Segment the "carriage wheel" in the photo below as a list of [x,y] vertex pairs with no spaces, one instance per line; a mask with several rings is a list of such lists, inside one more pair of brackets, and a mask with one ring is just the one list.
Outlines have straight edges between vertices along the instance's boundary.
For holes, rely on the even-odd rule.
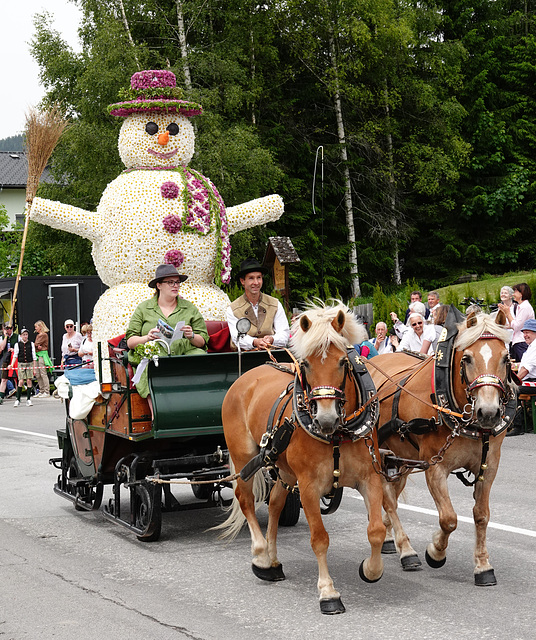
[[132,520],[135,526],[145,532],[141,535],[137,535],[138,540],[145,542],[152,542],[160,539],[162,520],[161,515],[160,490],[155,490],[153,486],[150,491],[146,485],[138,484],[131,487],[131,510]]
[[320,502],[320,508],[322,515],[325,515],[333,513],[337,510],[340,505],[342,499],[343,491],[343,487],[339,487],[330,493],[325,495],[321,497]]
[[[78,496],[80,502],[83,502],[91,507],[88,509],[76,503],[74,504],[76,511],[98,510],[100,507],[102,500],[104,486],[102,482],[92,486],[88,481],[78,485],[76,488],[70,485],[67,481],[65,484],[69,493],[72,495]],[[70,460],[69,466],[67,470],[67,479],[75,479],[79,477],[79,474],[75,456],[73,455]]]
[[287,527],[294,526],[296,525],[299,519],[301,505],[299,492],[290,492],[287,496],[285,504],[279,518],[279,525]]
[[212,484],[192,484],[191,486],[193,494],[197,499],[202,500],[209,500],[215,490],[215,484],[211,483]]

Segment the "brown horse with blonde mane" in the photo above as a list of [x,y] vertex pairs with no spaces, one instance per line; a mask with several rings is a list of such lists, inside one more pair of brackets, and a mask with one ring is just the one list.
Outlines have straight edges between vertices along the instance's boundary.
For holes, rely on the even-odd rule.
[[[466,484],[474,488],[474,504],[473,513],[476,531],[474,579],[477,587],[497,584],[494,571],[490,563],[486,542],[487,525],[490,517],[489,495],[499,464],[501,447],[507,427],[511,424],[516,408],[516,385],[512,382],[507,344],[510,339],[504,314],[500,311],[495,318],[483,313],[471,314],[458,324],[453,316],[464,317],[452,306],[450,318],[440,338],[436,354],[424,360],[408,353],[398,353],[379,356],[368,363],[380,400],[379,442],[399,456],[427,461],[426,481],[439,513],[439,527],[425,551],[426,562],[433,568],[444,566],[449,538],[457,526],[457,518],[448,493],[448,477],[454,472]],[[406,483],[407,475],[403,475],[394,482],[385,484],[385,519],[388,529],[384,552],[398,551],[404,570],[417,570],[422,565],[402,526],[397,513],[398,498]],[[394,529],[394,545],[391,533]]]
[[[245,373],[231,386],[221,407],[225,437],[235,470],[243,470],[255,456],[271,449],[282,429],[288,429],[289,439],[288,446],[277,445],[277,459],[272,462],[278,477],[270,493],[266,539],[262,533],[254,509],[264,498],[262,490],[265,485],[262,469],[250,480],[247,472],[236,482],[234,502],[229,517],[219,528],[224,529],[223,537],[234,537],[247,519],[252,541],[252,570],[259,579],[273,581],[285,579],[277,553],[276,540],[279,518],[287,497],[287,491],[297,485],[311,534],[311,545],[318,562],[318,586],[321,612],[327,614],[343,613],[345,609],[328,571],[327,556],[329,537],[322,521],[320,500],[334,488],[345,486],[358,489],[364,498],[369,518],[367,533],[372,554],[362,562],[359,572],[362,579],[368,582],[379,581],[383,572],[381,549],[386,531],[381,512],[383,495],[381,477],[373,469],[371,451],[378,452],[373,429],[376,419],[377,403],[373,400],[363,407],[365,400],[371,399],[375,391],[365,365],[351,346],[366,339],[366,331],[344,304],[335,302],[333,306],[313,306],[299,316],[292,326],[291,349],[297,361],[296,372],[289,367],[263,365]],[[274,415],[277,423],[272,425]]]

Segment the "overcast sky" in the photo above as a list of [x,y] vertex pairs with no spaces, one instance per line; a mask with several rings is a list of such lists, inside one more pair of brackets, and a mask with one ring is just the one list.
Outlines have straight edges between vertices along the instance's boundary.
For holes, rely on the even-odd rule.
[[21,133],[24,129],[26,113],[30,107],[37,106],[44,94],[44,90],[39,83],[39,69],[29,50],[29,44],[34,34],[33,15],[46,11],[53,16],[54,27],[71,47],[78,51],[79,47],[77,32],[80,21],[80,10],[68,0],[0,0],[0,62],[2,87],[0,93],[0,139]]

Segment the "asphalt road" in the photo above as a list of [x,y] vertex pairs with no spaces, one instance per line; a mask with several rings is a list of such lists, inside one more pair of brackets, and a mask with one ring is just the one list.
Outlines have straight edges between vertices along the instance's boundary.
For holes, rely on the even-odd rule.
[[[536,434],[506,439],[499,473],[492,492],[492,521],[488,531],[488,547],[498,580],[496,587],[478,588],[473,585],[473,526],[471,522],[472,491],[453,478],[450,491],[460,518],[458,529],[451,538],[446,566],[435,570],[425,566],[421,572],[403,573],[396,555],[385,556],[385,576],[376,584],[366,584],[358,578],[358,568],[367,551],[365,507],[358,493],[346,490],[340,510],[324,519],[332,540],[329,555],[330,571],[348,612],[341,616],[321,616],[316,596],[317,564],[309,545],[309,530],[302,512],[298,525],[280,530],[279,553],[288,580],[274,584],[258,581],[251,572],[249,534],[244,530],[236,541],[223,545],[209,528],[221,521],[222,513],[217,508],[164,515],[162,539],[155,543],[142,543],[126,530],[104,520],[100,512],[81,513],[51,490],[58,472],[47,461],[58,454],[54,431],[64,424],[64,405],[59,401],[35,399],[33,407],[13,407],[9,400],[0,409],[0,466],[2,473],[0,500],[0,640],[94,640],[107,637],[214,640],[295,640],[330,637],[392,640],[495,639],[532,640],[535,636],[536,552]],[[422,474],[409,480],[401,516],[413,543],[424,563],[424,550],[438,522]],[[189,487],[176,493],[181,501],[194,500]],[[266,511],[260,510],[260,521],[266,523]]]

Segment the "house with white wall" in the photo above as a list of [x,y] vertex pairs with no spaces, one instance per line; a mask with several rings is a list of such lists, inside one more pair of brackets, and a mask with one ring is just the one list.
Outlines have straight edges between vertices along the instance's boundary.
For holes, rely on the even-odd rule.
[[[28,173],[28,164],[25,152],[12,152],[0,151],[0,204],[5,205],[9,218],[9,224],[8,228],[12,228],[17,222],[24,225],[24,217],[26,188]],[[48,182],[49,176],[48,169],[45,169],[40,181]]]

